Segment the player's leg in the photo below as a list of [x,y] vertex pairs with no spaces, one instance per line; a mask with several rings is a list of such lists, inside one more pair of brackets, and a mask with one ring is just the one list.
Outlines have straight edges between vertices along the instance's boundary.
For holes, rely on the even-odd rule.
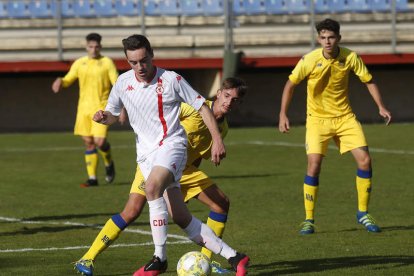
[[87,187],[94,186],[98,185],[97,176],[98,156],[96,147],[93,139],[92,126],[92,118],[89,114],[82,111],[78,110],[76,117],[76,121],[74,129],[74,134],[81,136],[85,146],[85,160],[88,177],[88,180],[81,184],[81,187]]
[[178,187],[171,187],[166,190],[167,198],[166,200],[172,217],[175,223],[183,229],[191,240],[198,244],[207,248],[215,254],[219,254],[230,262],[237,275],[246,275],[249,257],[242,253],[238,253],[217,236],[215,234],[212,229],[193,216],[192,216],[184,202],[182,195]]
[[131,187],[129,198],[123,210],[120,214],[115,215],[110,218],[96,237],[93,243],[89,249],[79,261],[75,262],[75,269],[86,275],[93,275],[93,265],[97,256],[101,253],[113,243],[127,226],[139,217],[145,205],[146,200],[144,188],[144,179],[138,165],[135,178]]
[[302,224],[300,234],[310,234],[314,233],[314,214],[315,206],[317,199],[319,184],[319,176],[323,159],[323,155],[319,154],[307,154],[308,163],[307,168],[307,173],[304,179],[303,191],[305,212],[305,220]]
[[358,199],[358,207],[357,218],[358,222],[364,226],[368,232],[378,232],[382,231],[370,214],[368,214],[368,206],[370,198],[372,182],[372,178],[371,159],[368,151],[368,147],[361,147],[351,151],[354,157],[358,167],[357,171],[356,180],[356,184]]
[[88,176],[88,180],[84,183],[81,184],[81,187],[87,187],[94,186],[98,185],[97,177],[98,155],[97,150],[95,146],[94,140],[92,136],[82,136],[82,139],[84,142],[86,150],[85,151],[85,162]]
[[115,168],[113,158],[111,152],[111,148],[110,144],[106,138],[108,129],[108,125],[99,124],[93,121],[91,126],[95,144],[98,149],[98,151],[103,158],[106,172],[105,180],[109,183],[112,183],[115,177]]
[[[197,197],[198,201],[199,200],[210,208],[210,212],[206,223],[214,232],[220,239],[223,235],[225,227],[225,223],[227,222],[227,216],[230,206],[230,202],[227,196],[219,189],[217,185],[213,184],[201,192]],[[211,251],[204,247],[201,252],[211,259],[212,255]]]
[[[173,182],[174,178],[173,174],[166,168],[161,166],[154,166],[146,179],[145,190],[148,202],[150,223],[155,250],[152,259],[145,265],[140,268],[133,274],[134,276],[147,275],[157,275],[165,272],[168,266],[166,251],[166,247],[168,224],[168,210],[167,205],[162,195],[168,185]],[[146,167],[144,164],[142,168]]]
[[323,157],[326,153],[329,141],[333,135],[330,125],[330,120],[323,120],[309,117],[307,118],[306,133],[306,142],[307,164],[307,172],[304,178],[303,191],[305,214],[305,220],[301,225],[300,234],[310,234],[314,233],[314,217],[316,201],[318,196],[319,180],[319,174],[320,174]]
[[356,182],[356,186],[358,197],[358,204],[357,221],[365,227],[368,232],[379,232],[381,231],[370,214],[368,214],[368,206],[371,192],[372,180],[372,169],[371,158],[368,149],[367,143],[361,125],[356,119],[355,115],[352,114],[343,120],[338,131],[339,135],[337,143],[339,143],[341,153],[349,152],[350,150],[357,164]]
[[[191,165],[186,167],[180,180],[182,194],[185,202],[189,201],[191,198],[195,198],[199,200],[204,204],[209,207],[210,213],[206,224],[214,231],[217,236],[221,238],[223,234],[230,203],[228,198],[207,175],[195,166]],[[203,247],[202,252],[211,259],[212,255],[211,251]]]

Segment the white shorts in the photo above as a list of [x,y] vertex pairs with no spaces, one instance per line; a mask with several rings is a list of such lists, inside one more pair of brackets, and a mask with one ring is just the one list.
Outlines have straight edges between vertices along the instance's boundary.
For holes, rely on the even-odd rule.
[[180,187],[179,180],[181,179],[182,173],[185,167],[187,158],[187,149],[185,144],[181,143],[176,143],[165,143],[146,157],[146,158],[138,162],[141,171],[145,179],[147,179],[151,171],[154,166],[159,166],[163,167],[167,169],[172,173],[174,177],[174,181],[173,186]]

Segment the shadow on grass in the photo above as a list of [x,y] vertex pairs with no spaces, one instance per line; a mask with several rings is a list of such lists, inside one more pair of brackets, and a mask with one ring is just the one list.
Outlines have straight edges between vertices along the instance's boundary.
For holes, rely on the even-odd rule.
[[357,257],[344,257],[336,258],[304,260],[275,262],[261,265],[252,265],[251,267],[253,271],[257,272],[256,275],[280,275],[301,273],[324,272],[332,271],[334,274],[334,270],[346,268],[348,269],[374,265],[382,267],[377,269],[387,269],[390,265],[394,267],[414,266],[414,256],[359,256]]
[[58,220],[64,220],[77,219],[103,216],[107,216],[108,218],[114,215],[116,213],[94,213],[92,214],[71,214],[67,215],[51,216],[40,216],[25,218],[23,218],[23,221],[39,221]]
[[287,173],[275,173],[271,174],[249,174],[231,175],[219,175],[211,176],[211,178],[216,179],[226,179],[249,178],[261,178],[277,176],[286,175],[290,175]]
[[[382,232],[389,231],[401,231],[410,230],[414,230],[414,225],[402,225],[400,226],[391,226],[381,227]],[[338,231],[339,232],[349,232],[360,231],[364,229],[362,228],[358,227],[360,228],[354,228],[346,229]]]

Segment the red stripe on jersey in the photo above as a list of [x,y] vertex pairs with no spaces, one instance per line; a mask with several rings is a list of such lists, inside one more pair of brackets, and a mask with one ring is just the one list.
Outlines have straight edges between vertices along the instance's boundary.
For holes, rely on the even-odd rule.
[[[163,127],[163,133],[164,131],[163,137],[159,143],[160,147],[163,143],[163,141],[167,135],[167,126],[163,113],[163,108],[162,93],[157,93],[158,99],[158,104],[159,118]],[[157,86],[162,86],[162,81],[159,77]]]

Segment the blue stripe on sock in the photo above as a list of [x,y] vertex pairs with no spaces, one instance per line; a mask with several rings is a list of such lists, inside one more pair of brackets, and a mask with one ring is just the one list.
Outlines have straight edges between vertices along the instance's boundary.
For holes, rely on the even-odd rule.
[[86,149],[85,154],[93,154],[97,153],[97,149],[96,148],[92,150],[87,150]]
[[318,177],[314,177],[306,175],[304,181],[305,184],[312,186],[318,186],[319,184],[319,179]]
[[223,222],[223,223],[227,221],[227,214],[222,214],[211,211],[210,211],[209,215],[209,219],[210,217],[211,219],[219,222]]
[[123,218],[122,218],[120,214],[115,214],[117,215],[113,215],[111,219],[112,219],[115,224],[122,230],[124,230],[128,225]]
[[365,179],[372,178],[372,170],[365,171],[360,169],[358,169],[357,172],[357,176],[361,178],[367,178]]

